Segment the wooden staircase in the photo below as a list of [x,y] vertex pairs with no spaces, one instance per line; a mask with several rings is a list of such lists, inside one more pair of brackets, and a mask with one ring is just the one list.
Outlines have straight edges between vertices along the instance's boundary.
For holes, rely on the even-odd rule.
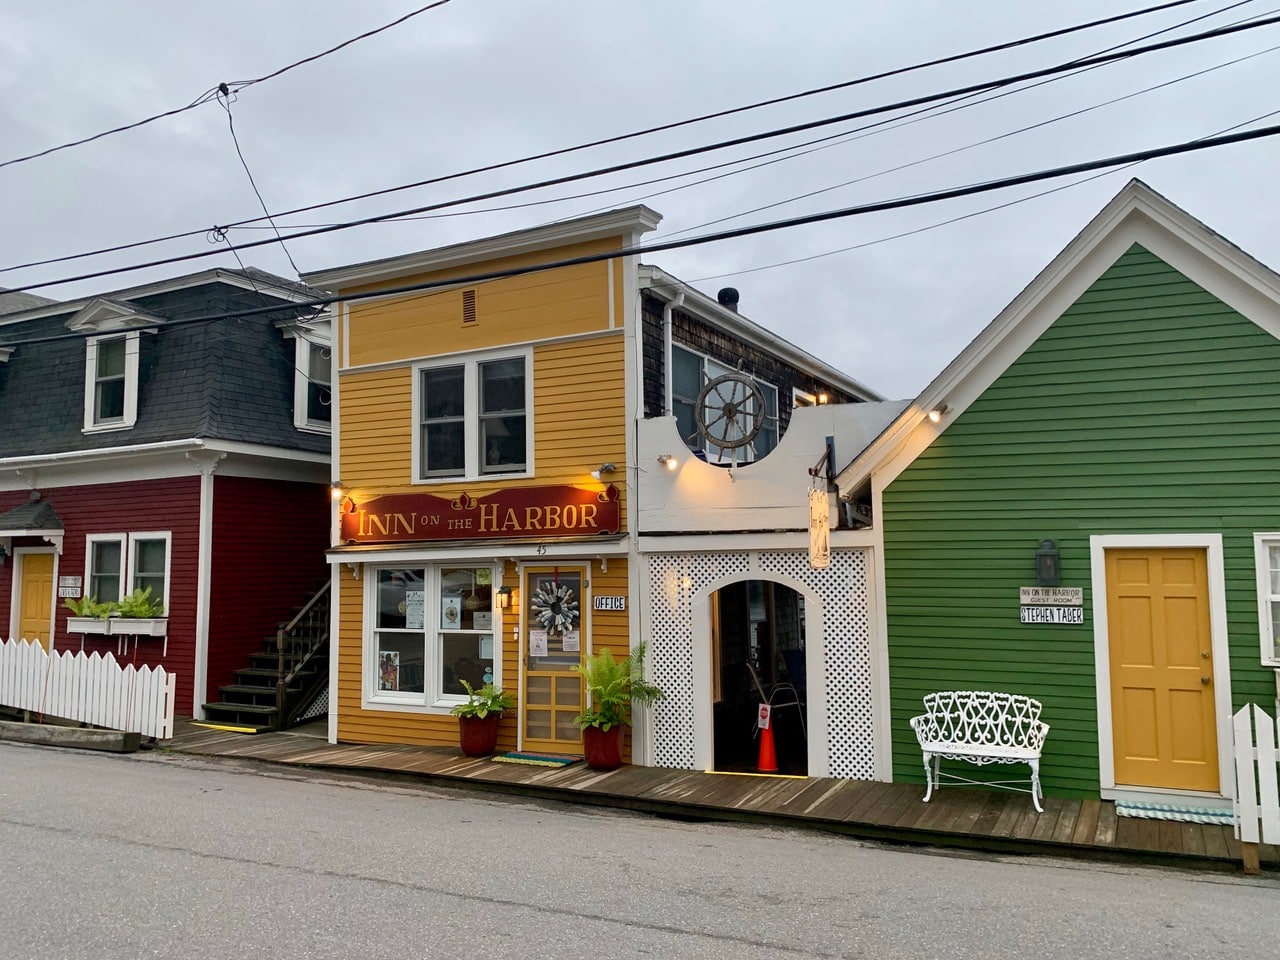
[[328,685],[330,587],[327,582],[307,603],[291,621],[280,626],[275,636],[265,640],[262,650],[251,654],[249,666],[235,671],[235,683],[219,687],[220,700],[203,704],[206,721],[255,731],[282,730],[294,726]]

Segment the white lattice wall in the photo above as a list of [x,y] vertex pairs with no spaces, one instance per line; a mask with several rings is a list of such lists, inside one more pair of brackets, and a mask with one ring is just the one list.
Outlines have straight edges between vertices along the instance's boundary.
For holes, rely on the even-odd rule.
[[822,636],[806,636],[806,646],[820,645],[827,696],[827,731],[811,729],[810,736],[826,736],[830,777],[872,780],[874,763],[873,718],[867,560],[865,551],[833,551],[831,566],[824,570],[811,569],[805,551],[764,551],[724,555],[710,554],[651,555],[648,559],[651,622],[647,626],[650,665],[655,681],[668,695],[654,706],[654,760],[660,767],[693,768],[695,702],[691,604],[694,594],[713,581],[786,578],[803,583],[820,596],[822,605]]

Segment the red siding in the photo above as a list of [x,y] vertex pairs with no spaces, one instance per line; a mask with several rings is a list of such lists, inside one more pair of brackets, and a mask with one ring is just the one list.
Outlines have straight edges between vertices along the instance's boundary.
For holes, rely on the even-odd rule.
[[[91,534],[143,532],[168,532],[172,535],[170,569],[167,655],[162,655],[163,639],[143,639],[122,660],[139,665],[163,666],[177,674],[176,710],[180,714],[191,713],[194,674],[198,545],[199,481],[195,476],[160,480],[41,489],[41,498],[54,508],[64,525],[63,552],[56,565],[59,576],[85,576],[86,537]],[[0,622],[7,633],[12,595],[12,565],[8,561],[0,571]],[[81,634],[67,634],[65,609],[56,614],[55,648],[77,650],[81,648]],[[84,652],[117,652],[117,641],[87,636],[84,640]],[[0,493],[0,512],[19,506],[30,498],[26,492]],[[40,540],[24,540],[14,545],[48,546]]]
[[264,639],[273,636],[279,624],[288,621],[329,577],[324,553],[329,545],[330,503],[328,486],[219,476],[214,474],[213,551],[209,636],[208,690],[204,702],[216,700],[219,686],[233,682],[233,672],[248,665],[248,655],[263,648]]

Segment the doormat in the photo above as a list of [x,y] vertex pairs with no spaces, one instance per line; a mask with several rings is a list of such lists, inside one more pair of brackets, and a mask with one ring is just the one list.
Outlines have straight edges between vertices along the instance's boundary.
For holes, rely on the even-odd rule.
[[1172,821],[1230,826],[1234,825],[1234,816],[1231,808],[1214,808],[1125,801],[1116,801],[1115,808],[1118,816]]
[[558,755],[545,755],[515,752],[510,752],[491,758],[496,762],[500,762],[552,767],[567,766],[585,759],[580,756]]

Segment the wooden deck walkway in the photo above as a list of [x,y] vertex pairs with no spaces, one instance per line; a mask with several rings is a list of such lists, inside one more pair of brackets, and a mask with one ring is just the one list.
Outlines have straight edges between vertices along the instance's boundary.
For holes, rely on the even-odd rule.
[[[179,723],[176,736],[163,747],[186,754],[245,759],[312,768],[407,776],[437,784],[627,809],[678,818],[754,822],[827,831],[873,840],[998,852],[1133,861],[1226,870],[1241,868],[1241,847],[1230,827],[1117,817],[1113,802],[1045,797],[1043,814],[1036,814],[1026,794],[968,788],[945,788],[924,805],[921,786],[858,781],[722,774],[630,766],[602,774],[579,763],[564,767],[543,767],[463,757],[457,750],[399,745],[331,745],[321,739],[290,732],[247,736]],[[1262,844],[1259,855],[1264,869],[1280,869],[1280,848]]]

